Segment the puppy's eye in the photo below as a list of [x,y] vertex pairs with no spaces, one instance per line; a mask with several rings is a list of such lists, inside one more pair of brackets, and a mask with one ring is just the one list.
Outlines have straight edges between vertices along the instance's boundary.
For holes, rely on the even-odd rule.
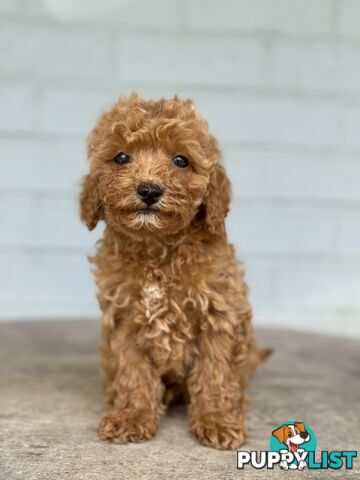
[[188,160],[185,156],[179,155],[175,156],[172,161],[175,166],[181,168],[185,168],[189,165],[189,161]]
[[114,157],[114,159],[113,159],[116,164],[121,165],[126,163],[130,161],[130,156],[123,152],[120,152],[119,154]]
[[293,433],[292,432],[288,432],[288,437],[292,437],[293,435]]

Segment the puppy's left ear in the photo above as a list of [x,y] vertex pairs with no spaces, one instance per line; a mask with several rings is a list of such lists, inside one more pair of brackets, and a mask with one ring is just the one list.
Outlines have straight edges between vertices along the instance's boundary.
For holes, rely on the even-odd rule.
[[98,222],[102,217],[102,205],[99,193],[98,186],[98,179],[91,172],[83,178],[82,189],[80,196],[80,214],[82,222],[87,225],[89,230],[93,230],[96,226]]
[[202,205],[205,211],[205,225],[209,233],[220,236],[225,233],[225,228],[224,221],[229,209],[229,205],[231,196],[231,187],[230,182],[222,165],[216,164],[211,171],[209,183]]
[[272,436],[273,434],[281,443],[285,443],[286,437],[286,426],[282,426],[272,432]]

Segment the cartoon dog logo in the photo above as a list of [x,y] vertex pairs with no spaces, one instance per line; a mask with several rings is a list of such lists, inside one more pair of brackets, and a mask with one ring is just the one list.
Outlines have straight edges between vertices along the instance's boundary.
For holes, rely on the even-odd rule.
[[[310,434],[306,431],[305,426],[303,422],[295,422],[292,424],[282,426],[273,431],[272,434],[282,443],[286,445],[287,449],[280,450],[280,453],[284,453],[288,452],[301,454],[306,451],[299,447],[310,440]],[[281,468],[287,470],[288,468],[295,469],[303,470],[307,465],[306,460],[300,460],[298,464],[294,462],[289,465],[287,461],[284,460],[279,464]]]

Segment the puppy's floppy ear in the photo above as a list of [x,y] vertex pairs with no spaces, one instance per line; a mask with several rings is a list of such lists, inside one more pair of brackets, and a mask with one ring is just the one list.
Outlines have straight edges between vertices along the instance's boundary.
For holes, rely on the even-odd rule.
[[305,432],[305,424],[302,422],[295,422],[294,424],[301,432]]
[[80,196],[80,214],[82,222],[86,224],[89,230],[93,230],[96,226],[98,222],[102,217],[102,205],[99,194],[98,187],[98,178],[91,173],[90,173],[83,178],[82,186],[82,190]]
[[285,424],[284,426],[280,427],[272,432],[272,433],[281,443],[285,443],[287,428]]
[[225,228],[224,221],[229,209],[229,206],[231,194],[231,185],[224,169],[221,164],[216,164],[213,168],[210,173],[209,185],[205,194],[202,206],[205,212],[205,226],[209,233],[216,235],[221,235],[225,233]]

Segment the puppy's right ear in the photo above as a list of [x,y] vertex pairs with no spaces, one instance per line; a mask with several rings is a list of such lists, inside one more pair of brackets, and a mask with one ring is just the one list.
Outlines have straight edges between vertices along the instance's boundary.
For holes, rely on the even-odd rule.
[[82,222],[87,225],[89,230],[93,230],[96,226],[98,222],[102,217],[102,205],[99,194],[98,185],[98,178],[91,173],[90,173],[83,178],[82,186],[82,190],[80,196],[80,214]]
[[304,422],[295,422],[294,425],[299,428],[299,429],[301,432],[305,432],[305,426]]

